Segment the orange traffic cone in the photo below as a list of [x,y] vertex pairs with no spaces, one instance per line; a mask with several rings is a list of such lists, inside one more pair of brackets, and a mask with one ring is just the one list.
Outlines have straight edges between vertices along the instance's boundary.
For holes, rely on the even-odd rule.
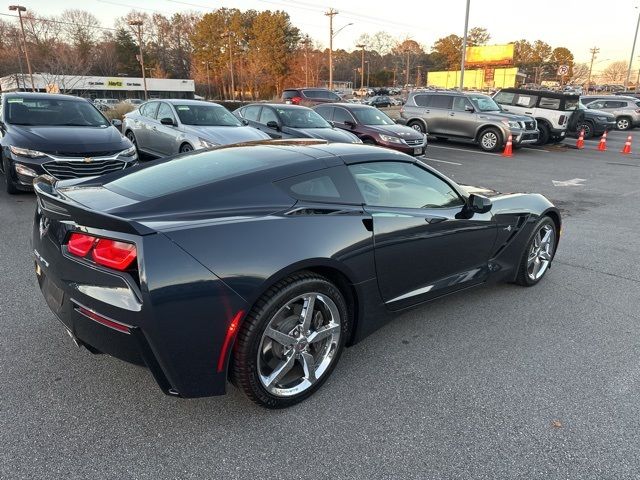
[[632,137],[633,136],[629,135],[622,150],[621,149],[621,153],[626,154],[631,154],[631,143]]
[[502,156],[507,157],[512,157],[512,135],[509,135],[504,150],[502,154]]
[[597,149],[600,151],[605,151],[607,150],[606,143],[607,136],[607,132],[605,131],[602,136],[601,138]]
[[584,147],[584,136],[585,132],[583,128],[582,130],[581,128],[579,136],[576,143],[576,148],[579,149],[583,149]]

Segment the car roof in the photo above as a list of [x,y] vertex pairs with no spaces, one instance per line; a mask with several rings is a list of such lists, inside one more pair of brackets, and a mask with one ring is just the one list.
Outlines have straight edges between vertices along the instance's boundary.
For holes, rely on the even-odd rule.
[[369,105],[364,104],[344,103],[333,102],[331,103],[325,103],[317,105],[313,108],[324,107],[342,107],[348,109],[373,109],[378,110],[377,108]]
[[72,95],[60,94],[55,94],[32,92],[5,92],[1,95],[7,98],[20,97],[38,99],[50,99],[65,100],[74,99],[86,101],[90,101],[85,98]]
[[279,108],[295,110],[295,109],[302,110],[310,110],[310,108],[302,105],[298,105],[282,103],[265,103],[259,102],[261,103],[253,103],[239,107],[241,108],[251,106],[266,106],[274,108]]
[[543,95],[548,98],[577,98],[581,96],[578,93],[574,92],[559,92],[548,90],[521,89],[521,88],[504,88],[499,91],[510,93],[521,93],[538,96]]

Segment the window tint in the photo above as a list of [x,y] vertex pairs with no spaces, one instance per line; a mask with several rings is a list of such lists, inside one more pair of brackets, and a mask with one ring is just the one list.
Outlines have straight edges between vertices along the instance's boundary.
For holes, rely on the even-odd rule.
[[161,101],[156,117],[159,121],[160,120],[164,118],[170,118],[175,121],[175,120],[171,107],[166,103]]
[[534,95],[530,95],[518,94],[514,105],[530,108],[534,107],[538,99],[538,96]]
[[283,93],[282,98],[285,99],[290,99],[300,95],[299,94],[297,90],[285,90]]
[[330,203],[339,203],[361,205],[363,201],[355,186],[352,178],[345,165],[341,165],[292,177],[276,182],[277,185],[285,190],[290,196],[299,200],[303,200]]
[[416,105],[421,107],[425,107],[429,106],[429,103],[431,95],[417,95],[414,97],[414,101]]
[[414,164],[401,162],[373,162],[348,166],[350,171],[354,177],[357,185],[367,204],[373,206],[405,208],[441,208],[463,206],[463,201],[451,186],[436,176]]
[[495,102],[499,104],[508,105],[512,105],[515,97],[515,93],[500,91],[502,92],[499,92],[493,97]]
[[158,108],[158,103],[160,102],[148,102],[140,107],[140,113],[144,116],[150,118],[156,118],[156,112]]
[[446,109],[450,109],[452,104],[452,96],[446,95],[433,95],[429,104],[429,108]]
[[264,106],[260,115],[260,123],[261,123],[266,125],[269,121],[274,121],[278,123],[279,123],[278,118],[275,113],[272,109]]
[[560,106],[561,100],[558,98],[541,97],[540,100],[539,104],[539,108],[558,110],[560,109]]
[[260,106],[248,106],[243,109],[242,110],[242,117],[248,120],[257,121],[258,121],[258,116],[260,112]]
[[605,104],[605,108],[623,108],[627,106],[626,102],[618,101],[607,101]]
[[588,102],[587,106],[592,109],[600,109],[604,108],[605,102],[603,101],[597,101],[589,103]]
[[340,97],[330,91],[326,90],[321,90],[303,90],[302,92],[305,97],[315,99],[333,100],[336,101],[340,100]]
[[326,175],[322,175],[296,183],[290,186],[291,191],[299,196],[310,197],[318,197],[339,198],[339,194],[337,189],[330,176]]
[[471,102],[465,97],[454,97],[453,104],[453,109],[457,111],[466,111],[465,107],[472,107]]
[[354,118],[352,116],[346,109],[342,108],[335,108],[334,117],[334,121],[337,123],[344,124],[346,120],[347,121],[355,122]]
[[333,108],[335,107],[327,106],[319,106],[314,108],[314,110],[325,119],[325,120],[330,121],[332,120],[333,112]]

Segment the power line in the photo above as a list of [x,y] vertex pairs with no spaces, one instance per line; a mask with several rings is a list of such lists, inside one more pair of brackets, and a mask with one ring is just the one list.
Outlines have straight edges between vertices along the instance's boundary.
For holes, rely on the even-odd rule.
[[[38,18],[29,16],[24,18],[35,21],[49,23],[61,24],[65,25],[78,26],[78,23],[69,22],[58,20],[42,18]],[[104,30],[113,31],[117,31],[117,29],[113,28],[84,24],[83,27]],[[10,17],[18,19],[18,15],[7,14],[5,13],[0,13],[1,17],[2,16]]]

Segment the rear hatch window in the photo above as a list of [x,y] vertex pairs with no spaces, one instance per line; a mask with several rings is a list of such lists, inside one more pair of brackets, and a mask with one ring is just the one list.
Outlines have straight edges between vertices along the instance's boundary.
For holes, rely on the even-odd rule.
[[285,90],[284,92],[283,90],[282,98],[285,99],[290,99],[299,96],[299,93],[295,90]]

